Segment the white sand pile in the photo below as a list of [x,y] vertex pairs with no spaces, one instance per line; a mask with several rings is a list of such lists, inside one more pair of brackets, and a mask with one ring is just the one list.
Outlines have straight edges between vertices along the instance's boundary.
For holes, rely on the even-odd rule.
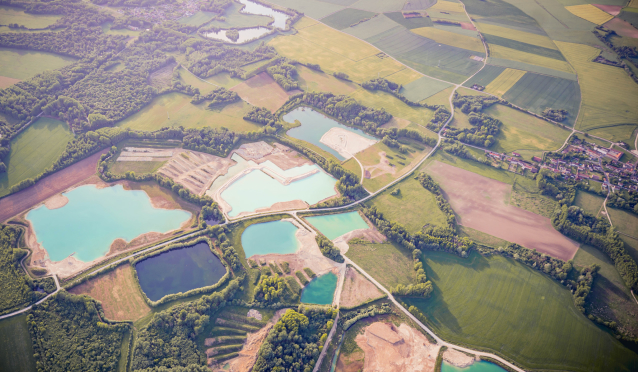
[[320,140],[321,142],[338,152],[339,154],[347,159],[351,158],[353,155],[375,144],[378,141],[366,138],[354,132],[340,128],[334,127],[324,134]]

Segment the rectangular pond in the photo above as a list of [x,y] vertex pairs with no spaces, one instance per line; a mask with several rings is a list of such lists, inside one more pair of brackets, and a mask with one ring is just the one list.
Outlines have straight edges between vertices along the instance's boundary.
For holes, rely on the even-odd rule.
[[337,276],[331,272],[328,273],[315,278],[303,289],[301,297],[301,303],[324,305],[332,304],[335,290],[336,290],[337,280]]
[[324,134],[333,128],[338,128],[355,133],[367,139],[378,141],[378,139],[365,133],[361,130],[348,127],[330,118],[325,115],[307,107],[299,107],[283,116],[283,120],[290,123],[294,123],[297,119],[301,124],[301,126],[293,128],[287,131],[287,135],[310,143],[328,152],[333,155],[338,159],[342,161],[346,159],[335,150],[321,142],[320,141]]
[[143,234],[150,232],[165,233],[178,228],[192,217],[188,211],[160,209],[152,206],[150,198],[143,190],[125,190],[122,185],[103,188],[98,188],[94,185],[84,185],[63,194],[69,202],[62,207],[50,210],[44,204],[28,212],[26,217],[32,224],[38,241],[47,252],[50,260],[59,262],[72,254],[80,261],[90,262],[107,254],[113,241],[119,238],[129,241]]
[[299,242],[295,235],[298,229],[294,224],[288,221],[281,220],[277,221],[254,224],[246,228],[242,234],[241,239],[241,243],[245,253],[246,258],[256,255],[275,254],[286,254],[295,253],[299,247]]
[[143,291],[150,300],[157,301],[167,295],[179,293],[216,284],[226,274],[226,268],[215,254],[211,252],[207,242],[201,242],[192,246],[173,250],[142,260],[135,265],[139,282]]
[[331,240],[355,230],[362,229],[368,229],[369,227],[366,222],[356,210],[352,212],[344,213],[310,217],[305,218],[308,222],[318,229],[321,233]]

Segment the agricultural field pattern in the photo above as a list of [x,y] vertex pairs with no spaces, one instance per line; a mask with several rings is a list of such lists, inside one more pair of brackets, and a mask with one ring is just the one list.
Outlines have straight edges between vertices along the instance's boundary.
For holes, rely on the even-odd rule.
[[304,0],[4,0],[0,5],[0,372],[110,371],[115,372],[548,372],[638,372],[638,0]]

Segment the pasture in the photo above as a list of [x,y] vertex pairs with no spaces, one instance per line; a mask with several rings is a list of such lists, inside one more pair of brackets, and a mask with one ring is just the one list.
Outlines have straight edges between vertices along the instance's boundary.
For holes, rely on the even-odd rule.
[[599,328],[576,309],[569,291],[544,274],[512,260],[499,256],[483,257],[474,252],[467,260],[444,252],[427,252],[423,259],[426,275],[433,283],[434,290],[430,299],[404,299],[410,305],[414,305],[426,315],[428,325],[445,340],[470,346],[485,348],[512,359],[527,369],[583,371],[630,371],[638,368],[638,355],[626,348],[611,335]]
[[55,70],[60,69],[76,61],[75,58],[53,54],[52,53],[1,47],[0,48],[0,77],[6,77],[21,80],[29,79],[35,75],[46,70]]
[[577,191],[576,196],[573,204],[578,206],[587,212],[597,216],[602,208],[605,198],[589,193],[582,191]]
[[382,12],[389,12],[400,11],[403,7],[406,1],[400,0],[358,0],[354,5],[358,8],[363,9],[369,11],[381,13]]
[[25,13],[23,9],[15,7],[8,6],[0,6],[0,21],[3,25],[16,24],[23,26],[30,29],[38,29],[45,28],[53,24],[62,17],[58,15],[49,15]]
[[630,124],[624,125],[621,124],[616,126],[599,128],[587,131],[590,134],[607,139],[614,142],[624,142],[628,144],[630,149],[635,149],[635,141],[637,133],[638,125],[634,124]]
[[518,70],[507,68],[485,87],[485,91],[498,96],[501,97],[519,81],[526,73],[525,71]]
[[573,71],[567,62],[544,56],[510,48],[499,45],[490,44],[491,57],[512,60],[547,68],[569,73],[573,73]]
[[555,199],[541,194],[534,180],[528,178],[517,176],[512,186],[512,192],[510,200],[511,205],[518,207],[539,215],[549,218],[553,217],[555,211],[559,206]]
[[318,46],[326,49],[343,56],[353,61],[358,61],[368,57],[373,56],[379,52],[377,49],[349,35],[331,28],[321,23],[301,29],[297,35],[302,38],[309,41]]
[[485,87],[488,85],[502,73],[505,71],[505,67],[496,66],[488,64],[477,74],[465,83],[463,85],[467,87],[471,87],[475,84],[481,85],[481,86]]
[[390,241],[383,243],[349,244],[348,252],[345,255],[373,277],[386,288],[393,288],[400,284],[406,285],[411,284],[414,280],[414,274],[412,256],[405,248],[400,247],[396,244]]
[[550,49],[558,49],[554,43],[549,37],[528,32],[520,31],[515,29],[487,23],[476,22],[475,23],[481,32],[486,35],[491,35],[533,45]]
[[298,64],[297,68],[299,87],[305,91],[315,91],[330,92],[337,95],[348,95],[358,89],[357,85],[353,83],[338,79],[333,76],[323,72],[316,71]]
[[321,20],[321,22],[328,26],[336,29],[341,30],[348,28],[352,25],[365,19],[373,17],[376,13],[358,9],[349,8],[345,8],[326,17]]
[[451,84],[447,83],[425,76],[403,86],[400,93],[413,102],[420,102],[451,86]]
[[475,37],[467,36],[452,32],[432,27],[424,27],[411,30],[413,32],[418,35],[434,40],[436,42],[441,43],[460,48],[473,51],[479,53],[484,53],[485,51],[484,47],[479,38]]
[[612,261],[601,251],[591,246],[583,244],[574,258],[574,264],[582,267],[597,264],[601,267],[594,281],[592,290],[587,299],[586,311],[609,321],[614,321],[618,324],[620,328],[628,330],[634,334],[638,334],[638,317],[631,316],[638,313],[638,305],[633,299],[630,292],[626,287],[622,279],[618,273]]
[[0,174],[0,197],[5,195],[9,192],[10,187],[26,179],[35,177],[40,174],[54,163],[63,152],[67,143],[74,137],[64,122],[49,118],[39,118],[26,129],[21,132],[12,140],[10,153],[4,160],[8,170],[4,173]]
[[404,85],[404,86],[421,78],[423,75],[409,68],[404,68],[386,77],[389,80],[398,84]]
[[550,219],[510,205],[511,185],[493,180],[474,173],[436,161],[429,164],[426,170],[440,185],[444,191],[444,195],[457,215],[457,221],[462,225],[484,232],[488,234],[564,260],[570,260],[578,249],[578,244],[564,236],[553,228]]
[[574,67],[578,74],[580,86],[582,93],[582,108],[575,128],[582,130],[588,130],[622,124],[635,123],[638,116],[638,107],[635,103],[635,98],[638,94],[638,85],[621,69],[590,61],[600,53],[599,49],[584,45],[556,41],[557,45],[568,60]]
[[242,116],[250,110],[250,105],[243,101],[235,102],[219,108],[209,109],[206,102],[195,105],[190,103],[191,97],[178,93],[169,93],[154,98],[152,102],[133,115],[121,121],[116,125],[127,128],[152,131],[167,126],[183,126],[187,128],[197,128],[208,126],[217,128],[225,127],[235,131],[242,132],[255,130],[261,126],[244,120]]
[[279,109],[288,99],[290,95],[300,91],[296,90],[287,92],[269,76],[265,71],[252,77],[244,82],[234,86],[231,90],[236,92],[243,100],[254,106],[267,108],[273,113]]
[[[411,233],[422,231],[423,227],[428,225],[430,226],[443,227],[447,226],[446,216],[438,207],[435,196],[427,190],[416,180],[412,177],[409,177],[375,197],[369,204],[376,207],[390,221],[401,223]],[[391,195],[391,192],[398,188],[401,192],[397,195]]]
[[235,77],[231,77],[228,73],[220,73],[203,80],[180,67],[179,74],[180,72],[180,79],[182,83],[191,85],[196,88],[200,89],[200,93],[205,94],[219,87],[223,87],[229,89],[245,81]]
[[447,107],[445,108],[449,107],[449,98],[451,95],[454,88],[453,86],[452,86],[433,95],[425,99],[424,102],[425,102],[432,105],[441,105]]
[[16,316],[0,321],[0,343],[2,346],[0,349],[0,370],[4,371],[27,372],[34,372],[37,370],[31,338],[26,321],[26,314],[21,314]]
[[133,268],[128,264],[124,264],[119,266],[115,269],[74,287],[69,290],[70,293],[87,295],[101,302],[104,309],[105,316],[110,320],[121,321],[134,321],[151,312],[151,308],[145,302],[133,273]]
[[133,171],[137,174],[152,173],[158,170],[166,162],[162,161],[120,161],[118,162],[114,162],[112,166],[108,169],[113,173],[118,174],[123,174],[129,171]]
[[403,119],[422,125],[426,125],[433,116],[433,111],[424,107],[416,107],[410,106],[387,92],[379,91],[369,91],[363,88],[361,88],[349,95],[363,105],[379,109],[383,108],[395,117]]
[[630,212],[624,210],[613,208],[608,206],[607,211],[614,227],[620,232],[631,236],[638,239],[638,216]]

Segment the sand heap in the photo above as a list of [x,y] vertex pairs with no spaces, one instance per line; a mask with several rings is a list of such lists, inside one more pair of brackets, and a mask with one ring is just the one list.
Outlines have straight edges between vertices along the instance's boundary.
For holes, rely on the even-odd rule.
[[345,275],[344,286],[341,294],[340,303],[341,306],[350,307],[356,306],[370,300],[381,297],[383,294],[378,288],[355,269],[351,267],[348,267]]
[[227,158],[221,158],[213,155],[181,149],[175,149],[172,156],[169,161],[158,170],[158,173],[169,177],[186,188],[193,193],[197,195],[202,195],[211,185],[218,176],[225,174],[234,162]]
[[355,154],[375,144],[378,140],[369,139],[358,134],[352,131],[341,128],[335,127],[329,130],[321,137],[320,142],[335,150],[342,156],[347,159],[351,158]]
[[366,328],[363,334],[359,334],[355,339],[356,343],[365,352],[364,365],[363,371],[386,372],[424,372],[434,371],[434,367],[440,346],[430,343],[423,334],[405,324],[401,324],[398,328],[392,324],[376,322]]

